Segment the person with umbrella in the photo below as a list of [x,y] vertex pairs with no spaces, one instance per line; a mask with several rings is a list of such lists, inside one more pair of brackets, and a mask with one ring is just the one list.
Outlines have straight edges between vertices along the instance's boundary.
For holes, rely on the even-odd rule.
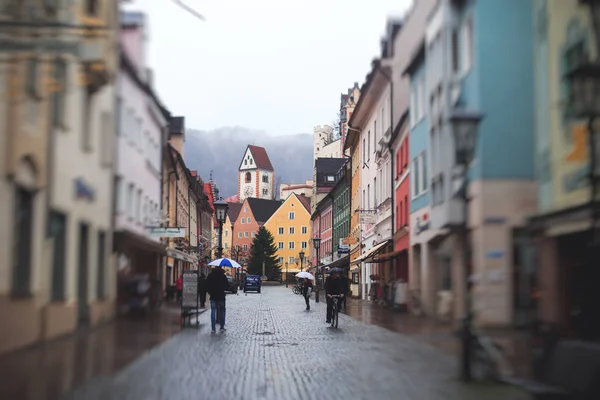
[[305,300],[306,304],[306,310],[309,311],[310,307],[309,299],[313,289],[313,285],[312,281],[314,278],[311,273],[305,272],[301,272],[296,275],[296,277],[303,279],[301,288],[301,292]]
[[[211,312],[211,325],[212,333],[216,333],[216,324],[218,319],[221,332],[225,331],[226,304],[225,301],[226,292],[229,288],[229,282],[222,267],[228,267],[239,268],[242,266],[233,260],[226,258],[221,258],[211,262],[207,265],[214,267],[206,279],[206,291],[210,294]],[[217,313],[219,314],[217,319]]]

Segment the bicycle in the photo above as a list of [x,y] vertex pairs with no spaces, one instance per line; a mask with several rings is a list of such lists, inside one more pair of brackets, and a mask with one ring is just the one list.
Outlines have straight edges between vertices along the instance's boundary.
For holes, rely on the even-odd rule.
[[338,328],[339,311],[338,310],[338,303],[342,297],[341,295],[331,295],[332,300],[333,304],[332,303],[331,320],[331,327],[334,328]]
[[300,286],[296,285],[293,288],[293,293],[297,295],[303,294],[302,293],[302,291]]

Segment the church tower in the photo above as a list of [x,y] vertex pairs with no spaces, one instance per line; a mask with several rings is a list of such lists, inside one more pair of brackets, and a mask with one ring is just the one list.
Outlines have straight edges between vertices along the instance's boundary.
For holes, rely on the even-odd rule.
[[238,169],[238,193],[239,201],[242,202],[248,197],[265,199],[271,200],[275,199],[275,183],[274,170],[267,153],[263,147],[248,145],[243,158]]

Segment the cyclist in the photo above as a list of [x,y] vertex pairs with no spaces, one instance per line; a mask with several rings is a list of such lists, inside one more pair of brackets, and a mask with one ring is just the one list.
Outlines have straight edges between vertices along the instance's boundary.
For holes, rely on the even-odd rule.
[[331,323],[332,312],[333,306],[333,302],[332,295],[339,295],[342,299],[345,293],[344,282],[341,278],[338,271],[332,269],[330,276],[326,280],[324,284],[324,288],[326,293],[327,309],[326,319],[326,323]]

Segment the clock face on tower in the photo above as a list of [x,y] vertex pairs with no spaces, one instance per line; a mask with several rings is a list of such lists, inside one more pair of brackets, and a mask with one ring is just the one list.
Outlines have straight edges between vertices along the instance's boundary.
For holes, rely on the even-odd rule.
[[244,190],[244,195],[247,197],[251,197],[253,194],[253,188],[250,186],[246,186]]

